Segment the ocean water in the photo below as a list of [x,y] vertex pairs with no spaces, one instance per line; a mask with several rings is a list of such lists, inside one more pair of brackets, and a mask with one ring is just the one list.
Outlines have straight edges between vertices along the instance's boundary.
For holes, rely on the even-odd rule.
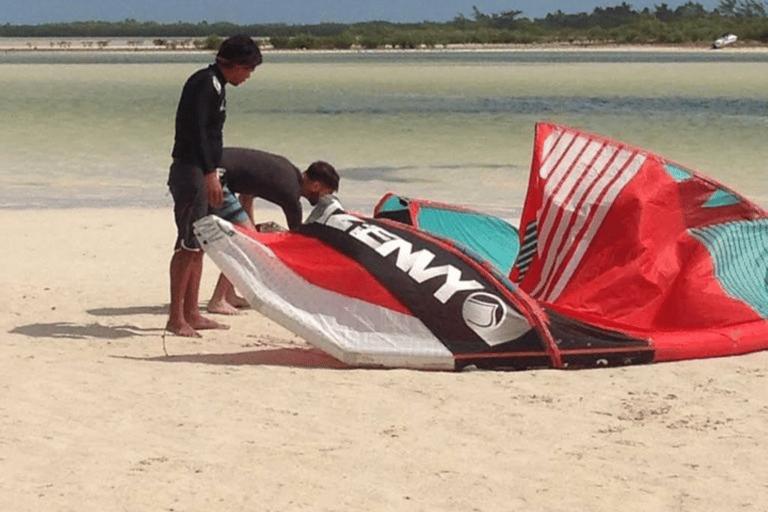
[[[252,147],[283,154],[303,168],[319,158],[333,163],[343,176],[339,195],[347,207],[367,214],[385,192],[462,204],[504,216],[515,216],[525,197],[535,123],[540,120],[564,123],[648,149],[712,177],[768,207],[768,52],[694,51],[517,51],[343,52],[265,53],[265,62],[243,86],[229,88],[225,144]],[[99,207],[108,206],[159,207],[172,205],[165,183],[170,161],[175,110],[182,85],[190,74],[211,62],[210,54],[190,52],[14,52],[0,52],[0,113],[0,208]]]

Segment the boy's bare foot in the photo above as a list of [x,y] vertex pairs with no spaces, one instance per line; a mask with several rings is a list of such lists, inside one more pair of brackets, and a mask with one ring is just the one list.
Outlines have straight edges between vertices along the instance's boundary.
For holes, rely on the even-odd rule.
[[246,308],[250,306],[250,305],[246,299],[237,295],[233,295],[235,296],[227,297],[226,301],[236,308]]
[[209,301],[209,302],[206,308],[208,312],[213,314],[232,315],[237,315],[238,311],[235,306],[232,305],[225,301]]
[[167,330],[179,336],[185,337],[200,338],[201,336],[192,326],[185,322],[179,323],[173,323],[169,321],[166,326]]
[[209,330],[216,329],[225,330],[230,328],[229,325],[219,323],[213,320],[201,316],[189,322],[192,327],[197,330]]

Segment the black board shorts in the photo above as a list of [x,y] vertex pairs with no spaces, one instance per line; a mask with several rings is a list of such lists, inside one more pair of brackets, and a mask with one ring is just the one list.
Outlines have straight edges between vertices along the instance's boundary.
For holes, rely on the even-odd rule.
[[174,215],[177,228],[177,237],[174,250],[187,250],[196,251],[200,250],[200,245],[194,234],[193,223],[209,214],[214,214],[231,222],[241,224],[248,220],[248,216],[235,196],[226,185],[222,185],[223,199],[221,206],[213,208],[209,206],[204,175],[201,168],[175,160],[171,166],[168,181],[168,185],[174,201]]
[[209,209],[204,175],[202,170],[198,167],[174,160],[170,168],[168,186],[174,201],[174,215],[177,228],[177,236],[174,251],[185,250],[196,251],[200,250],[200,245],[193,232],[193,223],[207,215]]

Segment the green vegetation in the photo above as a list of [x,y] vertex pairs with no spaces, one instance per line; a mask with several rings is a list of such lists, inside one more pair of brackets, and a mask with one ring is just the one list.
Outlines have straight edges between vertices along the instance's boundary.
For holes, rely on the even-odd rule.
[[188,40],[155,39],[155,46],[193,46],[200,49],[216,49],[225,36],[243,33],[269,41],[273,47],[282,49],[419,48],[464,44],[529,44],[540,43],[603,44],[685,44],[710,43],[721,34],[729,32],[737,34],[741,43],[768,43],[768,3],[755,0],[723,0],[711,13],[700,4],[690,1],[672,10],[666,3],[636,12],[626,1],[616,7],[597,8],[591,13],[568,14],[558,11],[540,19],[520,18],[521,10],[486,14],[474,7],[471,16],[460,14],[449,22],[395,23],[376,21],[349,24],[329,23],[310,25],[265,24],[255,25],[238,25],[230,23],[189,23],[161,24],[153,22],[140,22],[130,19],[115,23],[95,21],[36,25],[0,25],[0,37],[153,37],[160,35]]

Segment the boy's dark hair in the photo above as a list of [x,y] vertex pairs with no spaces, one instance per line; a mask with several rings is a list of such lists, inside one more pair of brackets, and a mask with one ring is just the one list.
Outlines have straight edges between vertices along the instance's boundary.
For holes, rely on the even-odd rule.
[[229,38],[224,41],[219,48],[216,59],[219,64],[228,67],[238,65],[250,67],[255,67],[262,63],[262,56],[259,48],[256,42],[250,37],[246,35],[237,35]]
[[306,174],[308,178],[314,181],[318,181],[324,184],[336,192],[338,191],[340,178],[336,170],[329,163],[322,161],[316,161],[309,166],[306,171]]

